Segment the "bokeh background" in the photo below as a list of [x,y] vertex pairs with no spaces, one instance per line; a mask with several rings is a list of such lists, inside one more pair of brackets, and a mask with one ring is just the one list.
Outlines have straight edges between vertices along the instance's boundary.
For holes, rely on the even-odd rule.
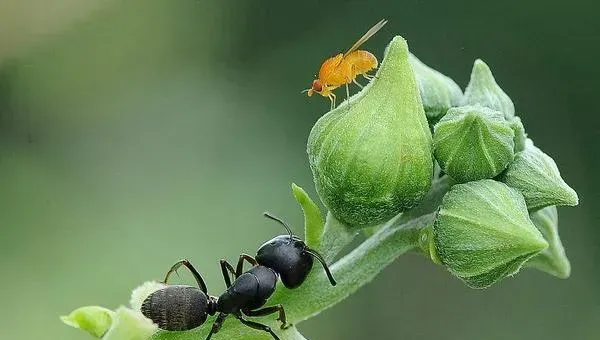
[[130,290],[143,281],[160,277],[175,260],[187,256],[203,273],[212,292],[224,289],[217,262],[222,257],[234,260],[241,251],[253,253],[263,241],[281,232],[278,226],[264,220],[260,214],[267,209],[287,219],[300,234],[303,219],[289,189],[292,180],[315,194],[304,144],[312,125],[330,106],[325,98],[308,98],[298,93],[309,85],[322,60],[347,48],[370,26],[385,16],[390,23],[365,46],[380,57],[389,39],[398,33],[407,38],[411,49],[423,61],[449,75],[465,88],[474,58],[483,58],[512,98],[531,138],[558,162],[563,176],[580,194],[580,207],[559,209],[561,235],[574,269],[571,278],[563,281],[529,269],[485,291],[471,290],[444,270],[416,255],[403,256],[355,295],[298,327],[310,339],[598,339],[600,320],[600,238],[597,175],[599,126],[597,103],[600,74],[598,6],[596,1],[367,1],[282,1],[102,0],[3,0],[0,5],[0,334],[2,339],[87,339],[88,335],[60,324],[58,317],[81,305],[96,304],[113,308],[128,301]]

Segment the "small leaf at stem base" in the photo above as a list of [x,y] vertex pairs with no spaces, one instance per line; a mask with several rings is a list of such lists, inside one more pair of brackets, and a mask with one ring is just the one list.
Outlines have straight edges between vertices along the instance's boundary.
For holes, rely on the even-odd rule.
[[324,230],[324,220],[320,209],[303,189],[292,182],[292,190],[295,198],[302,208],[304,216],[305,241],[308,246],[316,250],[321,243]]

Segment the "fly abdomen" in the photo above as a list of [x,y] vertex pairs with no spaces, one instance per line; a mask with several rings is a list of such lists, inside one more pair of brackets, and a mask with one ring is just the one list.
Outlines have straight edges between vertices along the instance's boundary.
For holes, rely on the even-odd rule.
[[149,295],[144,301],[141,308],[141,312],[159,326],[160,329],[171,331],[181,331],[190,330],[203,324],[207,318],[209,302],[206,294],[198,288],[184,285],[174,285],[168,286]]

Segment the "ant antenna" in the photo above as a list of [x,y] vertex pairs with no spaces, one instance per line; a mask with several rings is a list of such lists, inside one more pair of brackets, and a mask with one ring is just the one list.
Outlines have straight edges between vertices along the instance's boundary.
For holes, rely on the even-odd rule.
[[286,229],[289,234],[290,238],[294,237],[293,236],[293,234],[291,230],[287,224],[284,221],[268,212],[264,212],[263,215],[268,218],[278,222]]
[[330,282],[332,286],[336,286],[336,282],[327,265],[325,261],[322,257],[317,251],[307,248],[305,250],[307,253],[311,255],[319,261],[322,265]]

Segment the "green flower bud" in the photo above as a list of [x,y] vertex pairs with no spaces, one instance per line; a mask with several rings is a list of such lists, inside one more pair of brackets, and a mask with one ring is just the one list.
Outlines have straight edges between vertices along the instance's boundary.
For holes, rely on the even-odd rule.
[[85,306],[72,311],[69,315],[60,317],[63,322],[71,327],[78,328],[87,332],[96,338],[100,338],[107,332],[111,325],[113,320],[114,312],[105,308],[97,306]]
[[459,106],[463,94],[461,89],[451,78],[428,66],[422,62],[413,54],[409,54],[409,60],[416,78],[423,105],[428,121],[432,124],[438,121],[441,117],[445,115],[449,108]]
[[514,133],[502,113],[482,106],[465,106],[456,108],[451,108],[448,112],[434,127],[434,155],[444,172],[460,183],[494,177],[501,173],[514,158]]
[[549,244],[549,247],[536,256],[533,257],[525,264],[529,267],[535,268],[550,274],[559,278],[565,279],[570,276],[571,267],[558,233],[558,214],[555,206],[550,206],[530,214],[530,218],[534,224],[540,231]]
[[515,114],[515,110],[513,102],[509,97],[498,85],[488,66],[482,60],[477,59],[474,64],[471,75],[470,81],[465,91],[461,105],[480,105],[502,112],[507,120],[511,119]]
[[167,285],[161,282],[153,281],[148,281],[135,288],[132,292],[130,300],[130,304],[132,309],[136,311],[140,311],[143,303],[148,296],[158,290],[165,288]]
[[86,306],[75,310],[67,316],[61,316],[61,320],[66,324],[72,327],[81,329],[88,332],[93,336],[105,340],[147,340],[159,329],[151,320],[147,318],[138,310],[135,311],[125,307],[120,307],[115,311],[96,306]]
[[547,248],[548,244],[529,218],[527,209],[522,195],[517,191],[500,182],[487,179],[453,186],[444,197],[433,227],[433,240],[437,257],[451,272],[473,288],[485,288],[508,276],[515,274],[528,259]]
[[502,177],[502,181],[512,187],[518,189],[523,195],[530,211],[536,210],[547,206],[556,205],[566,205],[573,206],[578,204],[578,197],[576,192],[563,181],[554,160],[532,144],[531,140],[527,140],[525,148],[523,151],[516,154],[514,160],[508,167]]
[[395,37],[387,49],[376,78],[359,93],[346,102],[319,119],[311,131],[307,146],[309,160],[317,191],[323,202],[337,220],[350,227],[364,227],[378,224],[418,204],[431,185],[433,166],[430,133],[414,75],[408,60],[408,45],[402,37]]
[[113,324],[103,338],[103,340],[147,340],[158,330],[158,326],[139,312],[140,311],[134,311],[125,307],[120,307],[115,311]]
[[525,144],[527,137],[524,127],[521,120],[517,115],[509,120],[509,126],[513,129],[515,137],[514,138],[514,148],[515,152],[519,152],[525,150]]

